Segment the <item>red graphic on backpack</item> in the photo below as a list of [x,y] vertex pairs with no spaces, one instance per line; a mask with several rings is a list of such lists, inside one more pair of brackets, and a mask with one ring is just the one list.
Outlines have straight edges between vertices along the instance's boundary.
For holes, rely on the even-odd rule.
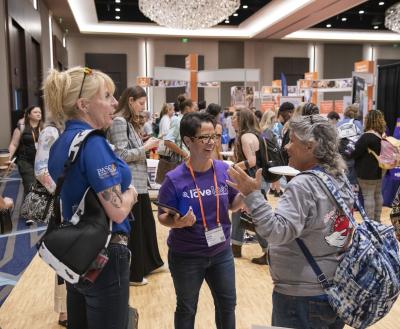
[[333,219],[331,229],[331,234],[325,237],[326,242],[331,246],[340,248],[344,247],[347,243],[351,234],[353,228],[348,218],[344,215],[336,212]]

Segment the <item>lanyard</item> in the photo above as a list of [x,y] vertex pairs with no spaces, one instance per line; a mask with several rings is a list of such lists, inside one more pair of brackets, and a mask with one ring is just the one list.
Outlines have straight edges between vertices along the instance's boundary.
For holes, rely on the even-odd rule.
[[[192,168],[190,160],[189,159],[188,166],[195,185],[199,202],[202,218],[203,224],[205,231],[208,231],[208,228],[205,215],[204,210],[202,199],[200,192],[200,190],[196,182],[194,172]],[[220,226],[220,221],[219,200],[219,189],[218,187],[216,173],[213,161],[212,160],[212,165],[214,177],[214,181],[216,196],[216,204],[217,212],[216,221],[218,226]]]
[[[36,144],[36,137],[34,131],[36,129],[32,128],[34,129],[31,129],[32,136],[33,138],[34,144]],[[38,129],[40,135],[40,126]]]

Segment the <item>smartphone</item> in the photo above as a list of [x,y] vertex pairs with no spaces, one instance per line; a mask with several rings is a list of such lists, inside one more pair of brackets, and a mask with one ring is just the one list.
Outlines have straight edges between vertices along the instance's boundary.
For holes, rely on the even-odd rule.
[[162,210],[167,213],[173,216],[176,216],[174,215],[178,214],[182,217],[185,215],[181,214],[179,210],[171,206],[164,204],[161,203],[157,201],[152,201],[153,205],[154,204]]

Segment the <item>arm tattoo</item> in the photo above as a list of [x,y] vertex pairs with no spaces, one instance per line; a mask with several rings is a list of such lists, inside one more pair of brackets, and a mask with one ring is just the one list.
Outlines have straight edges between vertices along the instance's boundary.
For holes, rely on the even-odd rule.
[[122,195],[119,184],[118,186],[117,184],[116,186],[114,186],[101,192],[101,194],[105,201],[111,202],[112,205],[116,208],[121,208],[123,200],[122,199]]

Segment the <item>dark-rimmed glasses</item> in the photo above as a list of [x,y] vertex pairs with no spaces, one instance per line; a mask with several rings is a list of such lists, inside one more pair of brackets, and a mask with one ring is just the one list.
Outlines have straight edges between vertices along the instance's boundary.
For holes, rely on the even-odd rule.
[[213,140],[214,142],[220,139],[221,138],[221,134],[214,134],[212,135],[204,135],[196,136],[192,137],[192,139],[196,139],[200,141],[200,142],[204,144],[208,144]]
[[89,67],[84,67],[83,70],[84,75],[83,78],[81,86],[78,97],[78,99],[80,99],[82,94],[84,83],[87,75],[91,75],[93,73],[92,69],[88,68]]

